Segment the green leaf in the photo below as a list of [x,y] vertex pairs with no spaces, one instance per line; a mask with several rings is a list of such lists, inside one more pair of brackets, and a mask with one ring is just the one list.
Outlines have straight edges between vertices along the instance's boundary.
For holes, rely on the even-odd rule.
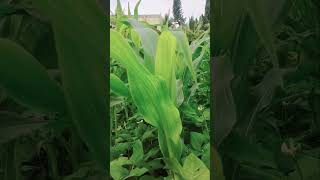
[[110,74],[110,87],[113,92],[118,95],[122,96],[127,97],[129,96],[129,92],[128,89],[122,80],[118,78],[115,74]]
[[209,170],[203,162],[197,157],[193,154],[191,152],[191,154],[187,156],[184,162],[183,169],[184,171],[189,173],[189,177],[187,178],[194,180],[209,180],[210,178],[210,174]]
[[202,146],[205,141],[205,136],[204,138],[203,134],[195,132],[191,132],[190,135],[190,142],[193,149],[197,150],[201,150],[202,148]]
[[158,40],[159,35],[154,30],[147,26],[133,19],[129,19],[128,22],[134,29],[139,35],[141,41],[141,45],[143,49],[144,53],[144,63],[145,65],[151,73],[154,73],[154,68]]
[[155,66],[155,74],[162,77],[166,82],[166,84],[169,89],[169,93],[173,102],[176,104],[176,88],[175,67],[175,63],[176,53],[175,55],[176,47],[176,38],[168,31],[164,31],[160,36],[158,41]]
[[110,30],[110,42],[112,42],[110,51],[111,57],[123,65],[127,70],[129,85],[132,98],[139,111],[143,116],[146,122],[158,128],[158,137],[161,151],[165,157],[169,157],[180,158],[182,151],[182,146],[180,136],[182,129],[182,125],[179,112],[170,97],[168,88],[165,81],[159,76],[152,75],[140,62],[139,57],[133,50],[125,39],[117,32],[113,30]]
[[111,177],[115,179],[115,180],[119,180],[123,178],[124,178],[129,175],[129,170],[123,167],[125,165],[131,165],[131,161],[126,157],[121,157],[115,160],[111,161],[110,166],[110,171]]
[[61,72],[63,86],[67,102],[69,112],[72,118],[73,122],[81,137],[88,147],[95,160],[102,166],[107,169],[109,166],[108,158],[109,154],[109,141],[107,108],[108,96],[107,92],[108,80],[105,74],[104,70],[107,52],[107,36],[105,28],[106,24],[105,15],[98,5],[96,1],[83,1],[75,3],[71,0],[61,1],[35,0],[34,4],[37,8],[42,9],[47,13],[52,24],[58,57],[59,68]]
[[194,80],[196,80],[196,75],[195,70],[192,63],[192,53],[190,48],[189,45],[187,37],[185,33],[181,31],[172,31],[173,35],[176,37],[177,45],[177,50],[181,52],[183,56],[183,61],[188,68]]
[[137,164],[144,159],[143,158],[144,155],[142,142],[139,140],[137,140],[133,145],[133,153],[131,157],[130,156],[130,160],[131,160],[133,164]]
[[136,29],[131,29],[130,31],[131,39],[136,47],[138,48],[136,49],[140,49],[141,45],[141,40],[139,34],[134,30]]
[[125,178],[123,179],[129,179],[127,178],[132,177],[141,176],[147,172],[148,172],[148,169],[143,167],[141,168],[134,168],[134,169],[130,171],[129,175]]
[[63,114],[66,110],[66,106],[62,89],[58,85],[55,81],[50,78],[46,70],[34,57],[21,47],[14,43],[8,40],[0,39],[0,54],[1,58],[0,63],[0,87],[9,95],[14,98],[17,102],[36,110],[47,112],[58,112]]

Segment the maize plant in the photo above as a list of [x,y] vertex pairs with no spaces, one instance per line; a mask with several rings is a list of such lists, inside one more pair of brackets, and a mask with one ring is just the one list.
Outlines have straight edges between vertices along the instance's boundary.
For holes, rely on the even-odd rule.
[[[112,107],[114,126],[114,143],[112,151],[111,173],[112,179],[125,179],[132,177],[152,178],[156,171],[164,171],[167,179],[200,179],[209,179],[208,160],[206,165],[200,157],[209,157],[209,137],[204,133],[209,133],[208,128],[202,133],[194,132],[184,133],[191,136],[193,149],[201,150],[206,141],[206,153],[192,152],[183,141],[183,128],[182,114],[187,116],[194,112],[189,102],[191,98],[199,87],[198,81],[204,81],[202,76],[196,73],[206,52],[208,53],[208,38],[206,33],[190,45],[185,33],[182,31],[169,29],[165,24],[161,27],[161,32],[145,22],[138,21],[138,9],[140,0],[136,6],[133,17],[128,10],[128,17],[124,15],[120,2],[118,1],[116,16],[111,18],[112,26],[110,33],[110,44],[111,70],[110,83],[114,101],[118,100],[118,104],[114,103]],[[146,128],[146,132],[140,137],[136,134],[132,141],[123,136],[124,132],[129,135],[130,127],[126,126],[133,126],[130,128]],[[158,142],[158,147],[149,149],[148,153],[144,156],[144,142],[151,138]],[[133,154],[126,156],[113,152],[121,149],[132,149],[128,146],[132,146]],[[191,122],[203,127],[207,127],[205,119],[195,118],[195,122]],[[129,122],[138,119],[144,120],[136,123]],[[123,165],[129,165],[131,170],[127,169]],[[129,101],[135,106],[126,105]],[[125,118],[121,118],[123,109]],[[191,84],[191,90],[186,88]],[[157,149],[160,149],[161,154],[158,153]],[[158,138],[152,138],[155,134]],[[131,113],[134,117],[129,117]]]

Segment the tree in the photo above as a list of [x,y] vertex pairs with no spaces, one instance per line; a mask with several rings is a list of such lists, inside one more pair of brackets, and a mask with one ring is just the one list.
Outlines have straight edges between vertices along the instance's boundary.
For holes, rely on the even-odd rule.
[[204,21],[205,24],[210,22],[210,0],[206,0],[205,11],[204,18],[205,16]]
[[181,4],[181,0],[174,0],[173,3],[173,14],[174,20],[178,22],[179,24],[180,25],[185,23],[185,18],[183,16],[182,8]]

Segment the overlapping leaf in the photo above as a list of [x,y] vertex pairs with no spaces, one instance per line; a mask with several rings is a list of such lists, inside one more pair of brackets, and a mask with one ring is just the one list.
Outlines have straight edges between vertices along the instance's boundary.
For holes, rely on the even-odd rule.
[[58,84],[53,80],[49,76],[45,68],[30,54],[21,47],[12,42],[8,40],[0,39],[0,54],[1,58],[0,63],[0,85],[6,92],[20,103],[34,109],[42,111],[50,112],[54,112],[65,113],[66,109],[64,95],[62,90]]
[[80,1],[76,3],[72,0],[60,1],[36,0],[33,4],[38,8],[44,10],[48,15],[52,24],[54,33],[58,57],[59,67],[61,71],[63,85],[69,112],[76,128],[82,138],[88,146],[94,158],[106,169],[109,165],[108,159],[109,153],[108,143],[109,139],[107,115],[107,84],[108,80],[104,72],[104,68],[107,51],[107,35],[105,31],[105,15],[98,5],[96,1]]
[[170,97],[168,87],[162,77],[153,75],[139,62],[139,56],[133,51],[128,43],[119,33],[113,30],[110,30],[111,51],[111,57],[121,63],[127,70],[129,84],[131,95],[139,111],[144,117],[145,121],[158,128],[158,132],[160,148],[164,156],[167,157],[179,158],[181,154],[182,149],[180,135],[182,128],[179,112]]

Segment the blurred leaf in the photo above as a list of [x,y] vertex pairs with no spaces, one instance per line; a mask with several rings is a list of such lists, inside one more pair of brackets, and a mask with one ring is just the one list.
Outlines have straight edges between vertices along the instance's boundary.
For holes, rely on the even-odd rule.
[[109,155],[109,138],[107,117],[107,84],[108,80],[104,72],[104,68],[107,52],[107,36],[105,28],[106,24],[105,15],[98,5],[96,1],[82,1],[75,4],[72,0],[60,1],[49,1],[37,0],[33,2],[37,8],[42,9],[47,13],[51,21],[55,38],[57,52],[58,56],[59,68],[61,71],[63,86],[66,97],[68,108],[75,126],[81,137],[88,146],[91,153],[97,162],[105,168],[109,167],[108,157]]
[[216,145],[219,145],[223,140],[231,131],[233,127],[236,122],[236,109],[231,89],[231,81],[233,77],[232,67],[231,66],[229,57],[219,57],[214,59],[213,66],[213,85],[214,83],[213,92],[213,98],[214,96],[213,104],[213,108],[215,113],[214,122],[214,141]]
[[225,180],[225,177],[223,171],[223,165],[220,157],[216,149],[214,148],[216,147],[211,147],[211,160],[212,164],[213,176],[214,177],[217,179],[221,180]]
[[[64,96],[62,89],[58,85],[55,81],[51,79],[47,73],[46,69],[30,54],[21,47],[10,41],[2,39],[0,39],[0,55],[2,58],[0,62],[0,84],[4,91],[5,90],[7,94],[11,96],[20,103],[34,109],[47,112],[58,112],[63,114],[66,110]],[[44,90],[42,91],[39,94],[39,90]]]

